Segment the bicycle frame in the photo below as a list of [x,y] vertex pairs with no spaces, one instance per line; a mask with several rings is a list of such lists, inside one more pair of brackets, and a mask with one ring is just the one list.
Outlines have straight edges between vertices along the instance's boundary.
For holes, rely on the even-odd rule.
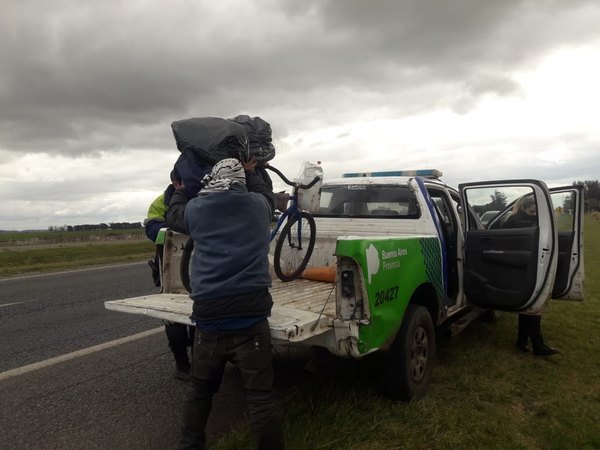
[[302,223],[299,219],[300,213],[301,211],[298,206],[297,197],[297,189],[298,188],[294,187],[294,191],[290,198],[291,203],[287,210],[283,212],[281,216],[277,221],[273,229],[272,228],[270,239],[272,241],[279,231],[286,219],[290,221],[290,218],[298,217],[298,242],[300,249],[302,246],[301,235]]
[[[297,226],[298,236],[297,235],[298,243],[298,248],[302,250],[302,221],[300,217],[301,211],[298,205],[298,188],[308,189],[314,185],[320,178],[316,177],[307,185],[301,185],[289,180],[276,168],[267,164],[265,167],[270,170],[278,174],[281,179],[287,184],[293,187],[292,195],[289,198],[291,202],[290,206],[284,211],[271,232],[270,240],[272,241],[279,231],[286,219],[290,220],[293,218],[297,218],[298,228]],[[289,237],[289,246],[294,247],[291,241],[291,234]]]

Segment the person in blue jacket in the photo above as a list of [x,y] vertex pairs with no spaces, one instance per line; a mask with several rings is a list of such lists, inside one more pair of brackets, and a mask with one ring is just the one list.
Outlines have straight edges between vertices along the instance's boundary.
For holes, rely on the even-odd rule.
[[269,291],[271,284],[268,256],[270,241],[270,227],[276,195],[266,185],[262,176],[254,171],[254,164],[246,163],[245,169],[237,159],[226,159],[217,163],[203,181],[205,187],[185,207],[184,218],[187,231],[194,240],[194,250],[190,275],[193,304],[192,320],[196,326],[190,390],[184,407],[181,448],[205,448],[205,429],[211,408],[213,395],[218,391],[226,363],[233,363],[239,368],[252,427],[258,439],[258,448],[283,449],[284,441],[280,414],[273,385],[273,376],[270,329],[267,320],[273,303]]
[[[185,381],[189,380],[189,374],[191,367],[188,352],[188,347],[192,347],[195,328],[192,326],[171,322],[165,320],[165,330],[167,337],[169,347],[174,355],[176,366],[174,377]],[[170,173],[171,182],[164,192],[155,199],[150,205],[145,223],[145,235],[155,243],[161,228],[165,227],[165,218],[170,200],[174,192],[183,184],[176,169]],[[160,271],[163,247],[162,244],[156,244],[156,259],[148,261],[152,271],[154,283],[159,288],[161,284]]]

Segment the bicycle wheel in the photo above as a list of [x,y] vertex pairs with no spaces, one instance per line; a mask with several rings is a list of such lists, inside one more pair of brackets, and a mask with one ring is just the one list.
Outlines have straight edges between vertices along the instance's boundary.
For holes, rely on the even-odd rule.
[[194,249],[194,240],[190,237],[187,241],[185,245],[181,256],[180,267],[180,275],[181,281],[185,289],[191,294],[190,275],[190,265],[191,257],[193,253]]
[[309,213],[303,211],[296,217],[289,219],[280,234],[275,247],[274,258],[274,268],[277,275],[282,281],[289,281],[298,277],[306,267],[313,251],[316,237],[316,227],[314,219]]

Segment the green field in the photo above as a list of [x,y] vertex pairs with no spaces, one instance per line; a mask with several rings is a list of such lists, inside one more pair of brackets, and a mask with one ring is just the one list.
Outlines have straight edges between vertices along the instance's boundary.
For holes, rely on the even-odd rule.
[[[544,317],[542,326],[547,341],[562,352],[558,356],[543,358],[521,353],[515,349],[516,314],[499,313],[497,323],[476,323],[451,340],[441,340],[438,344],[437,360],[431,390],[425,398],[407,403],[394,402],[380,396],[376,386],[377,365],[368,361],[355,362],[345,361],[335,372],[312,375],[305,373],[295,376],[294,385],[282,391],[285,414],[285,433],[288,449],[585,449],[600,448],[600,325],[600,220],[588,215],[585,226],[586,300],[582,302],[553,301]],[[216,444],[216,449],[252,449],[254,445],[249,427],[245,425]],[[279,372],[291,371],[283,356],[275,360]]]
[[142,240],[108,242],[102,241],[95,243],[89,242],[78,245],[48,245],[41,247],[28,248],[18,247],[14,248],[0,247],[0,276],[10,276],[25,273],[58,270],[74,269],[86,266],[125,262],[133,262],[151,258],[155,250],[154,244],[147,239]]
[[92,241],[118,239],[135,236],[141,239],[145,237],[144,231],[141,227],[140,229],[106,230],[82,231],[42,231],[12,232],[0,232],[0,246],[13,245],[23,245],[41,243],[64,243],[86,241]]

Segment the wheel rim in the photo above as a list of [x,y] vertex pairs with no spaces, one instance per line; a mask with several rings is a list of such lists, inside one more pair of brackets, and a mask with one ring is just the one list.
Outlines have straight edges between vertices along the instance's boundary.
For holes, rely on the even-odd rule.
[[428,339],[426,331],[423,327],[418,327],[414,334],[411,346],[411,356],[410,365],[413,379],[417,382],[422,381],[425,375],[428,357]]

